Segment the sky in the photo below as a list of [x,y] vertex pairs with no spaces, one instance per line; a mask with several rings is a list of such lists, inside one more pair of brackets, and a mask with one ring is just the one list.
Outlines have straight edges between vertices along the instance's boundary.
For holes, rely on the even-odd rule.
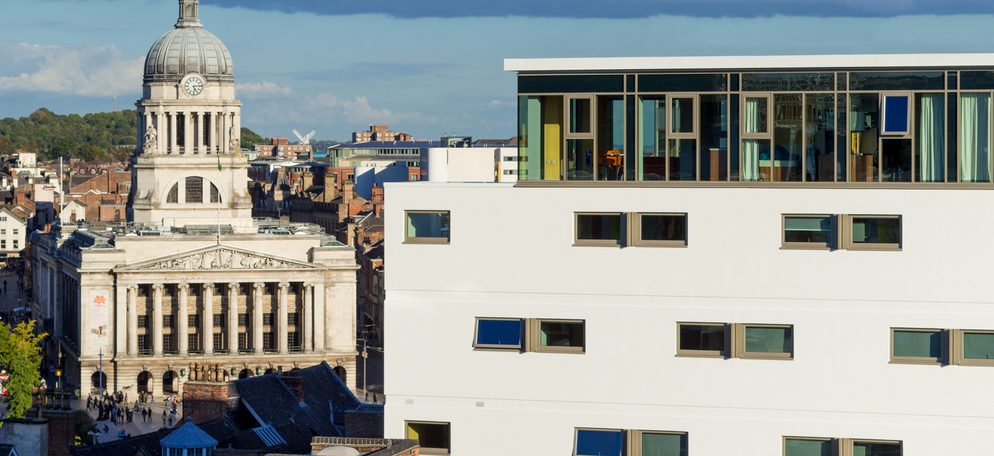
[[[267,136],[293,137],[291,130],[317,131],[316,139],[348,140],[352,131],[366,129],[371,123],[385,123],[426,140],[446,134],[472,135],[477,138],[507,138],[516,134],[515,77],[502,69],[504,58],[865,53],[994,52],[994,0],[201,0],[201,18],[206,28],[225,42],[233,57],[238,98],[243,102],[243,125]],[[132,108],[141,94],[142,63],[150,45],[176,22],[178,0],[0,0],[0,117],[24,116],[43,106],[59,113],[85,113],[111,110]]]

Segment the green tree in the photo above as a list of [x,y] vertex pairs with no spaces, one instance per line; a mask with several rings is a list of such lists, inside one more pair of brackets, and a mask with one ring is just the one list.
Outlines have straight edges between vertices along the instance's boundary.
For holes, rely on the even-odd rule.
[[0,322],[0,367],[7,370],[10,377],[6,385],[9,392],[9,398],[7,412],[7,417],[14,418],[23,418],[32,404],[32,389],[38,386],[40,381],[40,366],[42,359],[42,350],[41,343],[46,334],[34,334],[35,321],[29,321],[12,328],[4,322]]

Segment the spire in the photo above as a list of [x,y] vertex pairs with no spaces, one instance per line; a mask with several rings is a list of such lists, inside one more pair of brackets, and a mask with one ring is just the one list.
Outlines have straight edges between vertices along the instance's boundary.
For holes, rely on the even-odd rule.
[[191,27],[198,27],[202,26],[199,19],[199,0],[179,0],[179,8],[180,6],[179,18],[176,24],[176,28]]

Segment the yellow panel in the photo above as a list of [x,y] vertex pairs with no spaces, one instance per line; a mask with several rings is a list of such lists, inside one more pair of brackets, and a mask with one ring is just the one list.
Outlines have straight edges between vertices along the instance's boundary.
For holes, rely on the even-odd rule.
[[415,430],[410,424],[406,424],[407,432],[407,437],[405,438],[412,440],[419,440],[419,435]]
[[556,97],[544,97],[543,102],[543,137],[544,141],[543,148],[543,180],[560,180],[560,165],[562,141],[563,106],[562,97],[554,96]]

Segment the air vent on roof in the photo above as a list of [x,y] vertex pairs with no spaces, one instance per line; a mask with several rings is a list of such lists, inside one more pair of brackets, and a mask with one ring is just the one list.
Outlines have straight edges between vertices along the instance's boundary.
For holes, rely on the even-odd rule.
[[267,425],[251,429],[268,448],[280,445],[285,445],[287,442],[282,437],[271,425]]

